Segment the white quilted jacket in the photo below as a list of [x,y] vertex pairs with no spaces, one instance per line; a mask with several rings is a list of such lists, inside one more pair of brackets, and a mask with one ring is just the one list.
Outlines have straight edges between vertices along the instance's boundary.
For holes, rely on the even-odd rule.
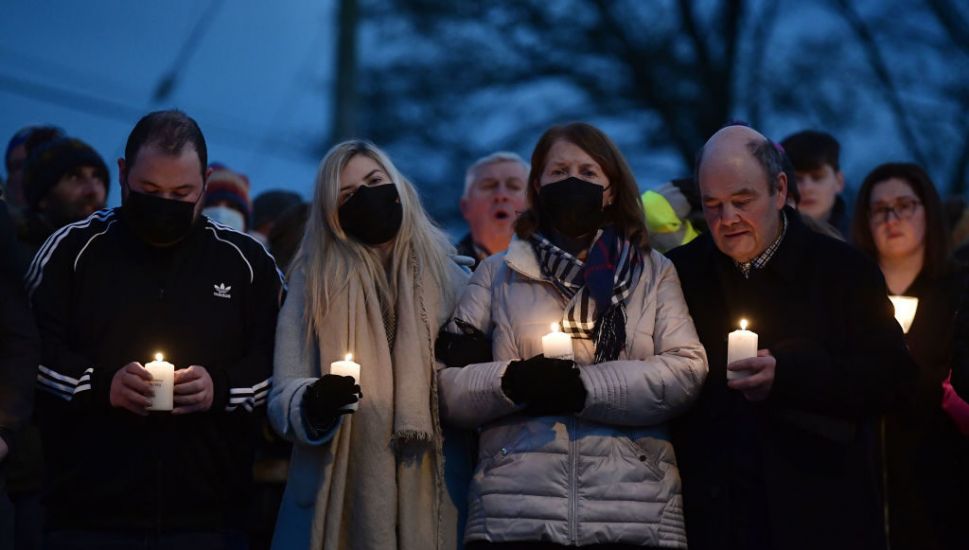
[[686,548],[680,479],[665,422],[688,408],[699,392],[707,372],[705,351],[698,339],[672,263],[655,250],[645,257],[644,267],[625,308],[627,316],[626,348],[617,360],[590,366],[594,353],[593,341],[573,339],[574,351],[588,395],[583,412],[567,416],[528,417],[517,413],[519,408],[503,394],[499,382],[509,361],[529,358],[542,352],[541,336],[548,332],[550,323],[561,320],[566,303],[550,282],[544,279],[529,243],[515,239],[506,254],[491,257],[479,266],[453,315],[492,335],[494,361],[441,370],[439,374],[442,419],[460,427],[477,428],[480,434],[479,461],[470,488],[469,515],[465,541],[546,541],[567,545],[613,543]]

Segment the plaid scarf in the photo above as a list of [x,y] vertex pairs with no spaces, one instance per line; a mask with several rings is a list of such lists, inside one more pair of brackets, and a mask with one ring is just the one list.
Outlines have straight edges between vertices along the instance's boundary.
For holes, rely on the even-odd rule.
[[633,284],[641,269],[642,259],[639,250],[617,232],[614,227],[609,226],[603,229],[589,250],[587,259],[584,263],[538,234],[534,234],[530,240],[537,257],[542,272],[568,301],[561,324],[564,332],[575,338],[593,339],[595,343],[595,356],[594,363],[615,360],[624,348],[626,335],[624,302],[632,292]]

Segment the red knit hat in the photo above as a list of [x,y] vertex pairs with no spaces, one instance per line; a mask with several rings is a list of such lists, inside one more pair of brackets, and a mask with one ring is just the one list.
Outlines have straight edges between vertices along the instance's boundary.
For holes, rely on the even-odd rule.
[[249,195],[250,184],[248,178],[243,174],[232,170],[220,163],[214,163],[210,166],[213,170],[207,181],[207,184],[203,207],[212,206],[224,201],[228,203],[242,213],[248,224],[252,211],[252,205]]

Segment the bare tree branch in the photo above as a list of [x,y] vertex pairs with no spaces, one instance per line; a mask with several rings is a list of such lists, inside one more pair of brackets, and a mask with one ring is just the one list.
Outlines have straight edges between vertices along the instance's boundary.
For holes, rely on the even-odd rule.
[[749,55],[745,63],[748,77],[745,90],[742,95],[746,102],[750,125],[756,128],[761,127],[763,119],[763,103],[761,69],[764,64],[765,54],[774,28],[779,4],[779,0],[767,0],[756,19],[751,32]]
[[850,0],[836,0],[842,15],[854,32],[865,53],[872,68],[881,84],[881,91],[894,115],[895,120],[903,139],[917,161],[921,164],[926,165],[926,158],[922,150],[917,137],[908,119],[908,114],[880,48],[873,34],[866,23],[855,9]]
[[928,0],[928,4],[940,24],[946,31],[952,42],[959,47],[966,53],[969,53],[969,24],[958,9],[948,0]]

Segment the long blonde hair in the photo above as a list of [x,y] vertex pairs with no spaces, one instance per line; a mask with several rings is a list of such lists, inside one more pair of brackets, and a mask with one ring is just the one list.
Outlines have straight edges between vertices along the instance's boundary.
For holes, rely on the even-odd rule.
[[[305,232],[292,269],[302,268],[305,274],[307,303],[306,319],[310,327],[306,334],[310,339],[321,329],[332,297],[347,289],[352,275],[357,271],[374,282],[383,308],[394,308],[396,303],[397,275],[401,264],[413,255],[419,271],[428,270],[438,290],[448,288],[447,264],[455,251],[446,236],[430,219],[423,208],[416,189],[396,168],[384,152],[368,141],[353,140],[340,143],[331,148],[322,160],[317,173],[314,195]],[[365,155],[382,167],[398,190],[402,208],[402,222],[392,249],[389,281],[376,249],[360,243],[345,233],[339,222],[339,195],[341,173],[355,155]]]

